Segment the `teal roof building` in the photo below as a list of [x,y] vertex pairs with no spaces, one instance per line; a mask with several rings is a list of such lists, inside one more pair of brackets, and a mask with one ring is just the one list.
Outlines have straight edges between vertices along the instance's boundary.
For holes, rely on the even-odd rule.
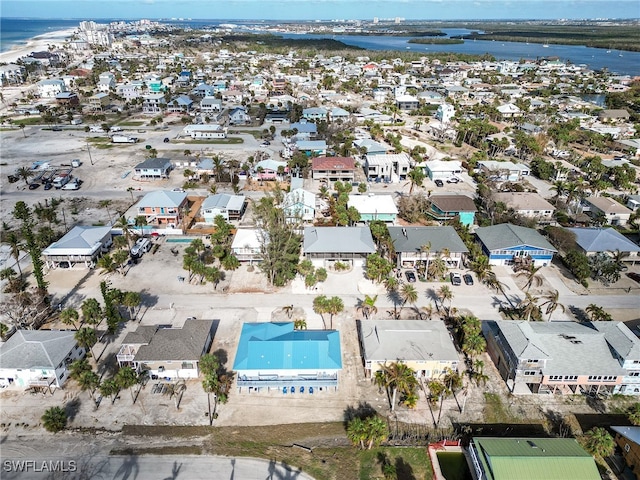
[[337,389],[339,372],[342,368],[340,337],[339,332],[334,330],[294,330],[294,322],[280,323],[245,323],[242,328],[233,368],[237,375],[237,384],[240,390],[245,386],[251,389],[270,388],[282,389],[284,393],[311,393],[332,387]]

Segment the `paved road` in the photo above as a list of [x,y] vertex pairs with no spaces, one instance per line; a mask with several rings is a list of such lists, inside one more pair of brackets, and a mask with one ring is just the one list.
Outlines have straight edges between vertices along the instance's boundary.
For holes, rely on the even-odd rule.
[[[63,479],[78,478],[96,480],[104,479],[123,480],[176,480],[180,479],[193,480],[201,479],[260,480],[313,480],[311,476],[296,469],[291,469],[273,461],[250,458],[234,458],[210,456],[155,456],[151,455],[137,456],[113,456],[88,454],[80,457],[69,456],[43,457],[38,455],[30,458],[23,457],[3,458],[0,473],[3,480],[19,479],[24,480],[40,480],[48,478]],[[53,468],[59,469],[56,473],[50,473]]]

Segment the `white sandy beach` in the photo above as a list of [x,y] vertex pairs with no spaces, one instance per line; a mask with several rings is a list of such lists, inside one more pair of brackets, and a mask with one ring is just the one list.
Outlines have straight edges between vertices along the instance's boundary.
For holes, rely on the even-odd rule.
[[77,30],[77,28],[69,28],[71,29],[60,30],[46,33],[29,39],[25,45],[17,45],[8,51],[0,53],[0,63],[14,63],[19,57],[28,56],[31,52],[47,50],[49,45],[62,45],[66,39],[72,36]]

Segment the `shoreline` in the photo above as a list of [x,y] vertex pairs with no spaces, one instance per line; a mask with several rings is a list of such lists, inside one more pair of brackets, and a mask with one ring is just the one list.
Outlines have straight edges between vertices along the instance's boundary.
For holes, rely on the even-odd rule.
[[35,36],[31,38],[27,39],[25,43],[15,44],[8,50],[0,53],[0,63],[14,63],[20,58],[26,56],[35,51],[47,50],[49,45],[61,46],[67,39],[71,37],[77,32],[78,27],[49,32]]

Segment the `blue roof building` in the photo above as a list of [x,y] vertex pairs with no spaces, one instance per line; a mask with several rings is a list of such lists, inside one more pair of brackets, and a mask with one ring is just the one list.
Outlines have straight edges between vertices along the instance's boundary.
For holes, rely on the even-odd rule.
[[311,393],[333,387],[337,389],[338,375],[342,368],[340,339],[339,332],[334,330],[294,330],[294,322],[286,323],[247,323],[243,324],[233,369],[237,374],[237,384],[240,390],[244,387],[251,389],[270,388],[282,389],[286,393]]

